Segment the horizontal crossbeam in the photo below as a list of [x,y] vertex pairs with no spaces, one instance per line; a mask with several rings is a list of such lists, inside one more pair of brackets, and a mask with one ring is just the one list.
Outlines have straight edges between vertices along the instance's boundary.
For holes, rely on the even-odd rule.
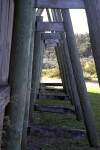
[[37,22],[36,25],[36,31],[64,31],[64,27],[62,22],[56,23],[58,22]]
[[37,136],[41,136],[39,137],[45,136],[54,137],[52,138],[56,137],[59,138],[57,137],[61,138],[72,139],[76,139],[74,140],[79,139],[79,140],[82,139],[86,138],[86,132],[84,130],[78,129],[60,128],[51,127],[43,126],[37,126],[33,125],[30,129],[31,130],[27,129],[32,132],[31,133],[31,134]]
[[65,8],[70,9],[84,9],[85,7],[84,0],[35,0],[34,5],[33,7],[36,8],[57,8],[61,9]]
[[60,40],[61,39],[61,35],[58,33],[43,33],[41,37],[43,40],[50,39],[59,39]]
[[62,86],[62,83],[40,83],[41,88],[43,86]]
[[45,44],[50,44],[55,43],[59,43],[59,40],[57,39],[47,39],[46,41],[45,39]]
[[37,105],[39,104],[35,105],[34,104],[34,109],[35,111],[46,112],[56,113],[67,114],[71,114],[75,115],[76,114],[74,109],[70,108],[63,107],[55,106],[41,105]]
[[50,44],[45,44],[45,48],[56,47],[57,45],[57,43],[54,43]]
[[62,93],[66,92],[62,89],[50,89],[52,88],[48,89],[44,89],[46,88],[41,89],[40,87],[39,92],[42,93]]
[[70,101],[70,100],[69,96],[65,96],[57,95],[50,95],[46,94],[48,95],[44,94],[46,95],[42,94],[38,94],[37,98],[40,99],[44,99],[48,100],[46,99],[51,100],[57,100]]

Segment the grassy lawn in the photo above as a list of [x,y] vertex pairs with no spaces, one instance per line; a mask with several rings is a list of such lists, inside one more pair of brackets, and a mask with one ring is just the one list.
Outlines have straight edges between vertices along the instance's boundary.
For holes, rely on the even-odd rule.
[[[68,128],[79,129],[85,129],[84,121],[77,121],[75,116],[74,115],[58,114],[54,113],[38,112],[34,112],[33,117],[34,124],[38,125],[42,125],[54,127]],[[42,137],[42,140],[41,137],[36,137],[36,136],[32,138],[34,138],[34,142],[37,142],[38,140],[39,147],[43,150],[93,150],[91,149],[96,150],[96,148],[94,148],[90,147],[87,139],[81,140],[72,140],[60,138],[52,138]],[[86,84],[90,101],[92,107],[93,113],[95,120],[96,125],[99,137],[100,140],[100,90],[99,86],[97,82],[86,82]],[[68,107],[73,108],[73,106],[69,103],[71,102],[67,102],[44,100],[37,100],[36,104],[49,105],[54,105]],[[61,81],[57,79],[53,79],[53,81],[52,80],[42,81],[44,82],[61,82]]]

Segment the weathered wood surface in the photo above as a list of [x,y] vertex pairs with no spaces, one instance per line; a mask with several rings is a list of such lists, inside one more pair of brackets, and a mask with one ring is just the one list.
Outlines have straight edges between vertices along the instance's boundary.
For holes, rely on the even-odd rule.
[[12,86],[11,91],[11,102],[7,107],[6,111],[6,115],[9,116],[10,124],[10,126],[7,126],[6,130],[7,150],[20,150],[21,148],[22,133],[23,127],[24,116],[26,99],[27,90],[28,72],[28,65],[30,53],[30,44],[31,38],[30,33],[32,17],[32,1],[30,0],[18,0],[13,2],[15,2],[15,10],[13,32],[12,44],[11,55],[10,63],[9,80],[9,84]]
[[59,40],[57,39],[47,39],[46,41],[45,39],[45,44],[50,44],[55,43],[59,43]]
[[5,84],[7,83],[8,79],[9,68],[10,56],[11,46],[12,34],[13,24],[14,8],[14,2],[13,0],[7,1],[9,0],[2,0],[0,6],[0,40],[1,38],[0,43],[0,84],[4,85]]
[[38,8],[62,8],[77,9],[84,9],[85,8],[84,1],[85,0],[36,0],[33,7]]
[[36,31],[64,31],[64,27],[62,22],[36,22]]
[[35,29],[36,14],[36,10],[34,8],[33,11],[31,25],[31,31],[30,29],[31,36],[30,51],[30,58],[28,68],[28,79],[27,86],[28,90],[26,96],[25,112],[24,115],[23,130],[22,137],[22,149],[25,149],[27,144],[27,129],[29,121],[29,116],[30,102],[31,87],[32,77],[32,71],[33,61],[34,47],[34,43]]
[[[62,16],[64,21],[64,25],[66,34],[66,37],[69,49],[70,56],[72,64],[75,77],[76,85],[77,85],[77,89],[79,94],[81,107],[82,108],[83,116],[86,127],[87,132],[89,141],[92,146],[98,146],[98,137],[95,125],[94,117],[93,116],[91,107],[90,102],[87,91],[87,88],[86,87],[84,78],[81,65],[78,53],[77,45],[76,43],[74,34],[72,24],[70,15],[69,10],[63,9],[62,12]],[[90,7],[88,4],[88,9],[90,9]],[[91,15],[90,18],[92,17]],[[87,1],[89,2],[91,1]],[[88,3],[90,4],[92,3]],[[92,13],[91,14],[92,16]]]
[[57,45],[57,43],[54,43],[50,44],[45,44],[45,48],[56,47]]
[[42,93],[63,93],[66,92],[62,89],[41,89],[40,87],[39,92]]
[[40,99],[53,100],[59,100],[66,101],[70,101],[69,96],[65,96],[55,95],[41,94],[38,94],[37,98]]
[[6,105],[9,103],[10,99],[10,86],[0,86],[0,150],[1,150],[1,142],[2,134],[3,124],[5,109]]
[[92,49],[94,59],[96,67],[96,69],[98,77],[99,84],[100,86],[100,0],[91,0],[91,4],[89,0],[84,0],[86,7],[86,13],[88,22],[90,37]]
[[35,111],[46,112],[56,113],[67,114],[71,114],[75,115],[76,114],[74,109],[70,108],[63,107],[55,106],[44,105],[40,105],[36,104],[38,105],[34,105],[34,109]]
[[[35,32],[34,48],[33,64],[32,71],[32,78],[31,89],[32,87],[31,94],[30,105],[30,109],[29,116],[30,120],[32,120],[32,116],[34,109],[33,110],[35,102],[36,101],[39,88],[40,83],[40,79],[42,67],[44,52],[44,43],[42,39],[41,41],[41,32]],[[36,20],[41,22],[42,20],[43,22],[43,18],[42,16],[38,16],[37,15]]]
[[1,113],[2,109],[4,109],[9,102],[10,100],[10,86],[0,86],[0,111]]
[[39,135],[43,136],[52,137],[57,137],[69,139],[82,139],[86,138],[86,132],[84,130],[78,129],[73,129],[67,128],[69,129],[65,128],[56,128],[52,127],[40,126],[36,126],[32,125],[34,126],[30,127],[31,134],[37,136],[41,136]]
[[62,86],[62,83],[40,83],[41,88],[43,86]]
[[61,35],[58,33],[43,33],[41,37],[41,38],[45,40],[48,39],[59,39],[60,40],[61,39]]

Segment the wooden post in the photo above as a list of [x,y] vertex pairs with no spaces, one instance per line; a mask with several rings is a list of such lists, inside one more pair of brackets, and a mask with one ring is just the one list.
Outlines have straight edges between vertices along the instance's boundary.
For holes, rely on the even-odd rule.
[[86,88],[84,79],[82,70],[79,58],[79,56],[77,48],[75,39],[72,25],[70,16],[69,11],[68,9],[63,9],[62,12],[63,20],[66,33],[66,36],[68,44],[69,51],[72,64],[75,77],[76,82],[79,95],[82,109],[84,119],[86,127],[88,138],[91,146],[99,147],[98,146],[98,137],[95,125],[93,116],[89,100]]
[[[36,32],[35,34],[34,49],[33,64],[32,79],[32,83],[31,87],[32,87],[31,93],[30,106],[30,110],[29,114],[30,112],[29,117],[31,122],[32,118],[32,116],[34,108],[34,105],[37,98],[38,88],[39,90],[40,75],[41,61],[42,63],[41,59],[43,58],[43,53],[44,55],[43,50],[43,40],[41,40],[41,32]],[[39,21],[43,21],[43,17],[39,16],[38,15],[36,20],[39,22]]]
[[[77,116],[77,119],[80,120],[82,119],[82,113],[80,103],[79,97],[77,89],[75,80],[74,75],[73,69],[72,66],[70,57],[67,43],[65,36],[65,34],[63,33],[61,33],[62,38],[63,42],[63,51],[62,52],[64,57],[65,55],[65,65],[66,63],[65,67],[65,69],[67,65],[67,67],[66,71],[68,69],[69,78],[72,91],[73,97],[73,99],[74,103]],[[58,21],[62,21],[60,10],[56,10],[57,12],[57,17]]]
[[98,78],[99,82],[99,86],[100,84],[100,40],[99,42],[100,36],[100,1],[91,0],[91,3],[89,0],[85,0],[84,3],[85,3],[86,11],[87,18],[89,27],[90,37],[91,43],[93,54],[93,55],[95,62],[97,73]]
[[9,83],[11,86],[11,101],[8,106],[7,109],[6,114],[9,116],[10,124],[7,128],[6,132],[7,148],[5,149],[10,150],[21,150],[21,145],[22,135],[24,116],[25,106],[27,89],[28,71],[28,65],[30,53],[30,33],[32,17],[32,5],[33,5],[31,0],[19,0],[15,1],[15,13],[14,24],[13,33],[12,44],[11,59],[10,66],[9,79]]
[[35,28],[35,24],[36,18],[35,13],[36,15],[36,11],[37,10],[33,9],[33,15],[32,19],[33,21],[32,22],[31,37],[30,52],[30,57],[28,69],[28,81],[27,86],[28,90],[26,96],[25,112],[24,117],[23,129],[22,140],[22,148],[23,150],[26,146],[27,142],[27,130],[29,119],[29,115],[30,101],[31,88],[32,76],[32,70],[33,60],[34,46],[34,42]]

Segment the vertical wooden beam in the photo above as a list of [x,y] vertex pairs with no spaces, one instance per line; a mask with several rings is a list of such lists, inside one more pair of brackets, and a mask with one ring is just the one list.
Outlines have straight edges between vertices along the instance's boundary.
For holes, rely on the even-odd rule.
[[[34,105],[37,98],[37,96],[40,80],[40,71],[42,60],[41,62],[41,57],[43,57],[43,40],[41,40],[41,32],[36,32],[35,34],[34,49],[33,64],[32,79],[32,83],[31,87],[32,87],[31,93],[30,106],[30,110],[29,115],[30,121],[32,120],[32,116],[34,109]],[[39,21],[43,21],[43,17],[39,16],[38,15],[36,20],[39,22]]]
[[98,137],[94,121],[94,119],[91,108],[88,96],[87,91],[85,84],[85,83],[82,70],[79,58],[79,56],[76,43],[75,39],[72,25],[70,16],[69,11],[68,9],[63,9],[62,12],[63,20],[66,33],[66,36],[68,44],[69,51],[72,64],[74,72],[76,82],[79,95],[82,109],[84,119],[86,127],[88,138],[91,146],[93,146],[98,147]]
[[97,73],[98,78],[99,82],[99,86],[100,84],[100,1],[98,0],[99,1],[93,0],[91,0],[91,2],[88,0],[83,1],[85,2],[86,9],[86,13],[88,22],[90,35],[91,45],[92,47],[93,55],[95,62]]
[[31,88],[32,76],[32,69],[33,61],[34,47],[34,43],[35,29],[36,14],[35,16],[36,12],[36,11],[37,10],[33,9],[32,24],[31,31],[30,35],[31,33],[31,37],[30,52],[30,57],[28,69],[28,81],[27,86],[28,90],[26,96],[25,112],[24,117],[23,127],[22,142],[22,148],[23,150],[26,146],[27,142],[27,130],[29,119],[29,115],[30,101]]
[[11,86],[11,101],[8,106],[6,112],[9,117],[10,121],[10,125],[7,128],[6,132],[7,134],[6,139],[8,143],[6,149],[9,150],[21,150],[21,145],[22,135],[24,116],[25,106],[27,89],[28,71],[28,65],[30,53],[30,33],[32,17],[32,5],[33,5],[31,0],[18,0],[16,1],[15,2],[15,10],[14,23],[12,43],[11,58],[10,66],[9,79],[9,83]]

